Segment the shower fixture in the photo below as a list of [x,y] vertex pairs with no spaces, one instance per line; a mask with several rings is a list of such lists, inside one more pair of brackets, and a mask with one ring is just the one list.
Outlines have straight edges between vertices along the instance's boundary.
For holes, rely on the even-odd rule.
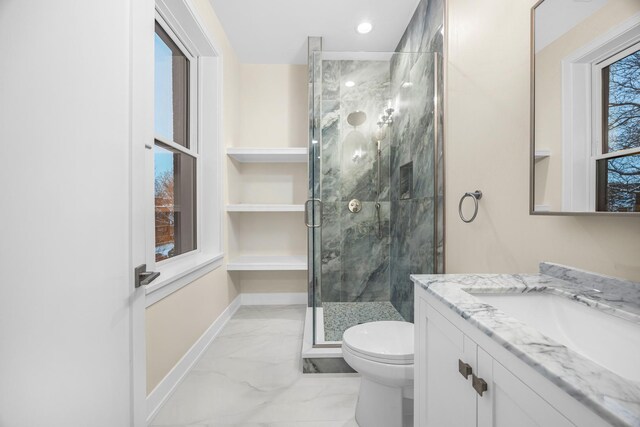
[[367,117],[365,113],[361,111],[357,110],[357,111],[350,113],[347,117],[347,123],[355,128],[361,125],[365,122]]
[[381,141],[386,138],[386,129],[382,126],[378,122],[379,128],[373,132],[372,139],[377,145],[377,154],[376,158],[377,168],[377,177],[376,200],[375,205],[377,221],[377,237],[381,239],[383,237],[382,228],[380,196],[381,196],[381,157],[382,159]]
[[347,121],[349,125],[353,126],[354,129],[347,134],[344,140],[343,149],[345,158],[349,154],[350,164],[355,165],[361,163],[367,156],[369,150],[367,150],[367,141],[363,134],[356,128],[366,122],[367,116],[363,111],[356,110],[347,115]]
[[380,120],[377,123],[378,127],[381,128],[385,125],[390,126],[393,122],[392,116],[395,111],[391,106],[391,101],[388,101],[388,103],[387,108],[382,112],[384,113],[380,116]]

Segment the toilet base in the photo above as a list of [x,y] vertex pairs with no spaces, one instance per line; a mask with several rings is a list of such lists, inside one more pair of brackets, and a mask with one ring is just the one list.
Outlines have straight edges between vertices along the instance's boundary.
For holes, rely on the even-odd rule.
[[362,377],[356,411],[356,420],[360,427],[413,427],[413,400],[409,398],[403,397],[403,389],[400,387],[393,387],[381,384],[364,377]]

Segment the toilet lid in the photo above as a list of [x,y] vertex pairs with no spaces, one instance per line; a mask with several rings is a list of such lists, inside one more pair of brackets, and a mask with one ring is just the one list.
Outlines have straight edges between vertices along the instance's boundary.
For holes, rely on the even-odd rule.
[[378,359],[387,360],[391,363],[413,363],[414,355],[414,325],[408,322],[392,321],[380,321],[374,322],[364,323],[350,328],[345,331],[343,337],[343,344],[355,351],[365,356],[369,356],[376,361]]

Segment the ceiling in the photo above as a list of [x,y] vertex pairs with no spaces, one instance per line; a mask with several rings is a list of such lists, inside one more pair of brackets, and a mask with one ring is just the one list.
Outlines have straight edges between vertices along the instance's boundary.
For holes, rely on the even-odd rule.
[[544,0],[535,10],[535,51],[539,52],[560,37],[585,20],[607,4],[608,0],[575,0],[571,1],[561,0]]
[[[409,22],[420,0],[209,0],[222,24],[229,40],[240,61],[245,63],[296,64],[307,64],[307,36],[323,36],[323,51],[393,51]],[[363,35],[357,33],[355,29],[361,21],[367,21],[373,24],[373,29],[369,34]]]

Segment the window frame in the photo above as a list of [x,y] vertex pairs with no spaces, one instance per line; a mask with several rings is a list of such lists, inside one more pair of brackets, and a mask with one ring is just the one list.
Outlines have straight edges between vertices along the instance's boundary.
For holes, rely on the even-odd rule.
[[602,105],[601,74],[595,74],[594,65],[601,63],[640,42],[640,13],[632,16],[607,32],[569,54],[562,61],[561,73],[562,99],[562,212],[581,212],[611,214],[612,212],[596,211],[597,180],[596,159],[602,156],[619,157],[621,152],[602,154],[602,125],[601,121]]
[[592,97],[591,102],[592,118],[591,155],[589,167],[589,184],[590,192],[589,205],[592,210],[598,212],[610,212],[598,210],[598,204],[599,191],[597,162],[600,160],[606,160],[640,154],[640,147],[614,151],[605,152],[605,126],[604,122],[608,120],[608,116],[605,112],[605,105],[608,105],[608,99],[605,99],[605,88],[603,84],[604,76],[603,70],[612,64],[636,52],[640,52],[640,41],[636,40],[623,47],[618,47],[614,53],[613,49],[606,53],[607,57],[592,64],[591,78],[592,86]]
[[[223,250],[222,129],[222,52],[188,0],[156,0],[155,20],[190,60],[189,71],[189,115],[188,148],[155,134],[153,142],[147,144],[147,165],[151,166],[147,172],[148,207],[146,232],[147,238],[147,269],[161,272],[161,276],[145,288],[148,307],[222,265],[224,254]],[[196,249],[161,261],[155,262],[155,226],[153,149],[157,141],[196,159]]]
[[[195,248],[187,252],[162,260],[156,262],[156,269],[162,269],[162,267],[180,259],[200,252],[201,233],[200,220],[201,214],[200,210],[200,205],[202,181],[200,171],[201,168],[200,143],[197,130],[199,113],[198,106],[198,90],[199,82],[197,57],[192,54],[190,50],[186,47],[172,29],[156,10],[155,21],[164,31],[167,35],[184,55],[189,64],[188,69],[187,82],[188,98],[186,114],[187,118],[186,140],[188,148],[172,140],[168,140],[162,136],[154,133],[154,147],[159,143],[179,152],[195,159],[196,174],[195,217]],[[154,258],[155,256],[155,231],[154,233]]]

